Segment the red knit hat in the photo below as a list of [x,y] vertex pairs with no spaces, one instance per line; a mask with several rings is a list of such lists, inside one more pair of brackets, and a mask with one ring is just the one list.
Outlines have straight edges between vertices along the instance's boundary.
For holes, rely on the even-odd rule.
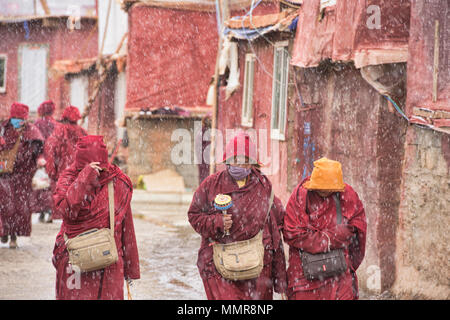
[[71,106],[68,107],[64,109],[66,110],[63,111],[62,118],[63,120],[67,120],[72,122],[76,122],[81,119],[81,116],[79,111],[77,107]]
[[10,118],[16,118],[25,120],[28,119],[29,107],[26,105],[18,102],[14,102],[11,106],[10,114]]
[[55,104],[50,100],[46,101],[44,101],[44,102],[40,104],[37,111],[39,116],[42,117],[46,116],[50,116],[54,113],[55,109]]
[[231,141],[230,140],[226,146],[225,152],[223,158],[223,163],[227,160],[236,156],[244,156],[251,160],[256,161],[257,165],[262,166],[258,159],[256,147],[247,133],[240,131]]
[[88,135],[78,139],[76,146],[75,157],[75,165],[78,170],[82,169],[88,164],[92,162],[100,162],[100,168],[108,168],[108,152],[105,144],[103,141],[103,136],[95,135]]

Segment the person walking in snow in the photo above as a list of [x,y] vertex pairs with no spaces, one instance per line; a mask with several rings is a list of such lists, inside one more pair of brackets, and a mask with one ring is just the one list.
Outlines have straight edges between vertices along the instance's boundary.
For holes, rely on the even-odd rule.
[[[124,280],[140,279],[139,259],[131,208],[131,201],[133,188],[130,179],[116,166],[108,163],[108,152],[102,136],[93,136],[89,135],[79,139],[77,143],[73,162],[59,177],[54,195],[55,211],[64,218],[60,231],[57,235],[53,252],[53,264],[56,269],[56,300],[124,300]],[[69,256],[66,245],[65,238],[71,239],[90,229],[99,228],[109,228],[110,222],[108,187],[109,181],[113,181],[114,191],[114,236],[119,258],[117,262],[100,270],[76,273],[69,263]],[[78,276],[79,280],[74,283],[71,279]]]
[[[0,217],[2,221],[0,233],[2,243],[7,243],[10,238],[10,248],[17,248],[17,236],[30,236],[32,227],[31,222],[30,194],[32,193],[32,179],[36,170],[38,156],[42,153],[43,147],[43,138],[39,130],[31,123],[27,121],[29,112],[29,106],[16,102],[11,107],[9,119],[4,121],[0,124],[0,209]],[[8,163],[13,163],[12,170],[7,170]],[[5,160],[13,153],[13,159]]]
[[[55,109],[55,105],[51,99],[40,104],[37,110],[39,117],[34,123],[41,133],[45,142],[50,136],[57,125],[57,123],[53,116]],[[45,214],[48,213],[48,221],[51,221],[52,199],[52,191],[50,187],[45,189],[33,190],[33,197],[32,212],[40,213],[39,221],[44,222],[45,218]],[[44,155],[41,155],[37,162],[38,170],[45,170],[45,163],[46,163]]]
[[[276,196],[270,205],[272,185],[268,178],[261,172],[256,153],[256,148],[248,135],[244,133],[239,133],[227,144],[223,162],[228,164],[226,169],[213,174],[206,178],[195,192],[188,213],[189,222],[196,232],[200,234],[202,238],[201,246],[198,253],[197,265],[208,300],[271,300],[273,296],[273,291],[284,294],[286,290],[286,265],[281,233],[283,222],[284,209],[280,200]],[[263,269],[257,278],[236,281],[224,278],[218,271],[213,260],[213,249],[214,243],[232,243],[253,238],[263,229]],[[214,205],[215,197],[220,194],[231,196],[232,205],[224,216]]]
[[283,231],[284,239],[289,246],[288,291],[288,297],[292,300],[345,300],[358,299],[358,283],[356,271],[364,258],[367,226],[365,213],[363,205],[354,189],[344,182],[340,163],[326,158],[322,158],[314,162],[314,166],[311,176],[302,181],[293,191],[287,205]]
[[[55,190],[57,181],[61,173],[73,163],[75,154],[76,147],[75,146],[79,138],[87,135],[87,132],[76,123],[81,117],[79,110],[73,106],[68,106],[63,112],[61,121],[47,140],[44,147],[44,154],[46,161],[45,168],[48,175],[51,180],[51,186],[52,194]],[[62,217],[56,213],[53,208],[52,215],[48,217],[48,222],[50,222],[54,219],[61,219]]]

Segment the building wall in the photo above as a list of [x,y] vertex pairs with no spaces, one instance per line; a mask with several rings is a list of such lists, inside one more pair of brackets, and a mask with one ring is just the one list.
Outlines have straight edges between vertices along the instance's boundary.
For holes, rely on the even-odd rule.
[[[174,170],[184,178],[185,187],[194,190],[198,187],[199,183],[198,173],[199,168],[194,159],[195,145],[194,146],[195,130],[194,122],[200,123],[201,119],[195,118],[181,118],[169,116],[165,118],[149,118],[127,119],[127,127],[129,142],[128,174],[134,184],[137,183],[139,175],[152,174],[167,169]],[[178,164],[172,158],[172,151],[176,145],[180,145],[181,142],[184,146],[179,148],[189,151],[188,158],[191,162]],[[180,140],[175,140],[178,136],[172,134],[177,130],[182,130],[189,134]]]
[[405,158],[402,187],[401,202],[399,213],[399,229],[397,237],[397,256],[396,281],[392,289],[397,295],[407,298],[446,299],[450,299],[450,290],[448,283],[450,276],[448,257],[450,253],[449,245],[450,239],[448,227],[449,223],[450,205],[450,135],[427,129],[411,126],[408,130],[405,146]]
[[[50,27],[42,26],[42,21],[38,21],[28,22],[29,26],[29,32],[28,39],[26,39],[26,32],[23,23],[11,24],[0,24],[0,53],[7,53],[7,68],[6,93],[0,93],[0,118],[8,117],[10,105],[15,101],[19,99],[19,80],[18,49],[21,44],[45,44],[49,46],[48,68],[57,60],[93,57],[97,55],[97,33],[95,29],[95,20],[91,19],[89,20],[83,19],[81,22],[81,28],[71,32],[67,29],[66,20],[62,19]],[[64,78],[57,78],[48,73],[47,98],[53,100],[57,107],[56,115],[60,114],[62,109],[66,107],[71,98],[66,95],[64,88]]]

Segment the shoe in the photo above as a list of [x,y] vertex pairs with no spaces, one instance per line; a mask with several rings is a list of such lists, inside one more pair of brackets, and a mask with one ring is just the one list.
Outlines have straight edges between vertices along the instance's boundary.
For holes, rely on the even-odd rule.
[[7,243],[8,241],[8,235],[4,236],[2,236],[1,239],[1,243]]
[[11,236],[10,244],[9,245],[10,249],[16,249],[18,247],[17,244],[17,237],[15,236]]

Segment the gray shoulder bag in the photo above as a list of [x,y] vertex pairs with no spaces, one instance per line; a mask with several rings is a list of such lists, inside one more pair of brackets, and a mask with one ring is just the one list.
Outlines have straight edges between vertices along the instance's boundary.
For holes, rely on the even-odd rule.
[[[344,254],[343,249],[334,249],[324,253],[312,254],[302,250],[300,252],[303,270],[305,277],[309,280],[314,280],[318,279],[321,281],[328,278],[338,276],[347,271],[347,266]],[[340,193],[334,193],[333,196],[336,206],[337,220],[337,224],[341,224],[342,220],[342,215],[340,201]],[[307,192],[306,198],[308,198],[308,194]]]

